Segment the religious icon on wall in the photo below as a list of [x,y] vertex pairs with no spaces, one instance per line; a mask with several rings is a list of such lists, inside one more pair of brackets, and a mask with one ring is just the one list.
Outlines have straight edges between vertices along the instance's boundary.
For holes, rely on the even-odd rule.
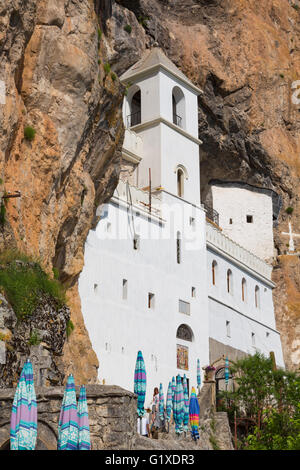
[[177,345],[177,368],[185,370],[188,370],[188,347],[181,345]]

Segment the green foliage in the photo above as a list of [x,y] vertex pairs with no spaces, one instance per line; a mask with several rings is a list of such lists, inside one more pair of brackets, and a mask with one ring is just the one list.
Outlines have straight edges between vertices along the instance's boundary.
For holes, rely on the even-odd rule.
[[129,34],[131,34],[132,30],[132,29],[131,25],[127,24],[124,28],[125,31]]
[[294,209],[291,207],[287,207],[286,209],[286,213],[290,215],[293,213]]
[[74,329],[75,328],[73,322],[70,320],[68,320],[66,327],[66,334],[68,339]]
[[101,64],[101,60],[99,58],[98,60],[98,64],[100,65]]
[[139,16],[138,18],[138,22],[145,28],[147,27],[147,21],[150,19],[147,17]]
[[16,314],[19,319],[32,314],[37,306],[41,294],[47,294],[56,300],[60,308],[65,302],[65,293],[61,284],[56,279],[50,279],[48,275],[43,271],[38,262],[32,261],[24,254],[20,256],[18,252],[9,251],[0,255],[0,261],[1,265],[0,274],[0,285],[3,289],[8,300],[12,306]]
[[299,11],[300,9],[300,7],[296,4],[292,4],[291,6],[297,11]]
[[24,136],[26,140],[31,141],[34,139],[36,132],[34,128],[30,126],[28,126],[24,128]]
[[99,27],[97,31],[99,43],[101,40],[102,36],[102,32],[100,28]]
[[53,266],[52,272],[53,270],[54,279],[58,280],[59,278],[59,272],[58,268],[54,267]]
[[0,185],[4,184],[3,183],[3,179],[1,177],[0,179]]
[[39,336],[37,331],[35,330],[32,332],[31,333],[29,341],[29,344],[32,345],[39,345],[41,341],[41,338]]
[[300,416],[299,412],[300,394],[300,378],[298,374],[280,369],[276,370],[271,359],[257,353],[253,356],[249,356],[236,362],[231,368],[237,386],[233,392],[223,392],[224,407],[227,412],[232,426],[234,422],[234,410],[240,421],[251,423],[247,433],[242,440],[241,447],[252,450],[269,449],[287,449],[299,446],[300,436]]
[[112,72],[111,74],[111,78],[114,82],[115,81],[117,77],[115,73]]
[[111,69],[111,68],[109,63],[105,63],[104,66],[104,70],[107,75],[110,71]]

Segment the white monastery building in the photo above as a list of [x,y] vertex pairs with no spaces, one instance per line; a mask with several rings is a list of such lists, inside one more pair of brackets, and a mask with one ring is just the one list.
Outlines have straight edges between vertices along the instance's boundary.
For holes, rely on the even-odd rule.
[[280,336],[276,329],[272,296],[273,283],[271,279],[272,266],[264,261],[273,257],[273,245],[272,194],[239,184],[224,185],[212,182],[210,195],[212,211],[208,211],[200,201],[200,168],[198,128],[198,96],[201,92],[164,54],[159,48],[153,48],[120,78],[129,87],[123,109],[125,133],[121,179],[110,202],[98,208],[99,221],[96,229],[89,232],[85,248],[85,265],[79,280],[79,289],[85,323],[100,364],[99,381],[133,390],[134,369],[138,350],[142,351],[146,366],[147,378],[146,406],[151,400],[153,389],[162,382],[165,393],[173,376],[186,374],[190,386],[196,386],[197,358],[204,367],[224,355],[230,360],[259,351],[267,355],[273,350],[277,365],[284,367]]

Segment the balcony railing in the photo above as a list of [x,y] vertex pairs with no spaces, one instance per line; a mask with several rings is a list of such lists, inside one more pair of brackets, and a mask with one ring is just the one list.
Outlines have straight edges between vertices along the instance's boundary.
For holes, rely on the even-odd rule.
[[176,114],[173,114],[173,123],[178,126],[181,127],[182,127],[182,117]]
[[204,203],[204,207],[206,211],[206,217],[217,225],[219,226],[219,213],[210,206]]
[[139,111],[127,116],[127,127],[131,127],[141,123],[141,111]]

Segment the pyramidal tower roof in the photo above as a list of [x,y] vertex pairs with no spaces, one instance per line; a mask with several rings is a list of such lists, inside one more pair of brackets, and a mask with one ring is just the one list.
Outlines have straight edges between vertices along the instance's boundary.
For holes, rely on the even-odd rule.
[[145,51],[141,59],[135,64],[128,69],[120,78],[123,82],[129,81],[129,79],[137,78],[141,76],[145,75],[150,72],[155,71],[161,68],[167,71],[191,87],[195,91],[199,93],[203,92],[191,82],[182,72],[164,53],[161,48],[157,47],[152,48],[152,49]]

